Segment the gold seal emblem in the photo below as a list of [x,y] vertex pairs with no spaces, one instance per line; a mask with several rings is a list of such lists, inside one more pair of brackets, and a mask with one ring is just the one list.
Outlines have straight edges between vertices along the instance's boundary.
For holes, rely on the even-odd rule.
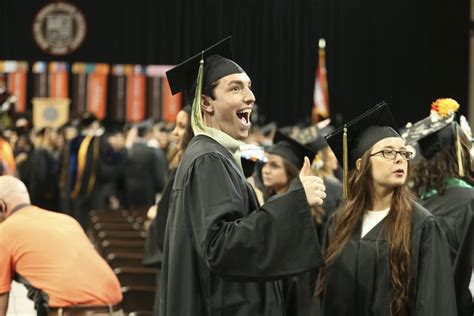
[[49,54],[58,56],[70,54],[80,47],[84,40],[86,35],[87,25],[85,17],[81,10],[71,3],[59,1],[55,1],[46,5],[39,10],[33,21],[33,36],[35,41],[42,50]]

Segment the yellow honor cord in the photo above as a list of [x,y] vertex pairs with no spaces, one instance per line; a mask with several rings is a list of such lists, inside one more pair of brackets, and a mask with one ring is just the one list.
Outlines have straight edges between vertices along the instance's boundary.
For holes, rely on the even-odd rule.
[[457,155],[458,169],[458,173],[460,177],[464,177],[465,175],[463,161],[463,156],[462,149],[459,132],[459,127],[456,123],[456,147]]
[[205,131],[204,121],[202,115],[202,90],[203,70],[204,62],[203,55],[202,51],[197,79],[196,86],[195,95],[192,106],[191,125],[195,135],[196,133]]
[[82,185],[83,177],[85,170],[86,163],[88,150],[89,149],[89,145],[93,138],[93,134],[88,134],[81,143],[79,149],[78,155],[77,158],[77,175],[75,184],[73,192],[71,194],[72,197],[75,198],[77,197],[81,190]]
[[347,134],[347,130],[346,126],[344,126],[343,133],[343,198],[347,198],[348,194],[348,153]]

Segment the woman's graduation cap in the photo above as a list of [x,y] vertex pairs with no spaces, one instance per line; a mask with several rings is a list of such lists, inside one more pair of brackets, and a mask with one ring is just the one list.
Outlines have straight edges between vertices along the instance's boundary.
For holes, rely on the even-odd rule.
[[229,58],[233,58],[232,54],[231,37],[229,36],[183,62],[170,70],[166,73],[170,86],[173,95],[179,92],[184,92],[187,100],[193,92],[191,88],[195,88],[192,106],[191,122],[194,130],[203,131],[205,130],[201,112],[202,91],[210,87],[211,84],[228,75],[239,73],[244,73],[244,70],[237,64]]
[[273,140],[274,145],[270,147],[267,151],[267,153],[276,155],[280,156],[294,165],[296,168],[301,169],[304,163],[304,157],[307,156],[311,160],[313,159],[316,153],[310,148],[300,143],[294,139],[281,132],[278,129]]
[[437,153],[447,148],[456,142],[456,147],[459,170],[459,175],[464,177],[464,172],[462,160],[463,159],[459,133],[462,132],[460,126],[455,120],[456,113],[459,108],[459,104],[453,99],[445,98],[447,99],[438,99],[432,103],[430,116],[423,119],[408,127],[405,137],[408,144],[414,145],[418,142],[420,154],[427,159],[432,157]]
[[356,167],[356,162],[369,149],[380,140],[391,137],[401,137],[397,130],[397,126],[389,108],[385,102],[381,102],[353,120],[329,134],[325,138],[340,163],[342,163],[343,171],[343,189],[344,197],[347,197],[347,173]]

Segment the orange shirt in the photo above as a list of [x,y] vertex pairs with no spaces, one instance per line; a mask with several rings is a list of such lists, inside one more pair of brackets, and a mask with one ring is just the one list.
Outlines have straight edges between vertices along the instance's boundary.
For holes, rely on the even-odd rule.
[[7,218],[0,226],[0,293],[10,292],[12,277],[15,272],[19,274],[31,283],[33,287],[40,289],[49,296],[49,307],[61,307],[75,305],[95,305],[116,304],[122,301],[122,296],[119,282],[112,270],[102,257],[98,254],[79,224],[70,216],[44,210],[34,206],[28,206],[16,212]]

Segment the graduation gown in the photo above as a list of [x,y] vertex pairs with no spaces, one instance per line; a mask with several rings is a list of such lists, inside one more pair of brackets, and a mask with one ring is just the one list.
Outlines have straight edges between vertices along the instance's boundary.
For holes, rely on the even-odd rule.
[[124,168],[126,195],[126,204],[128,208],[147,208],[155,204],[155,197],[157,193],[162,191],[165,183],[165,179],[168,168],[166,158],[161,150],[149,146],[142,140],[135,142],[129,150],[125,170]]
[[[356,229],[339,256],[328,269],[326,276],[326,283],[322,300],[323,315],[328,316],[385,316],[390,315],[390,306],[393,296],[393,291],[390,280],[389,246],[388,241],[384,239],[382,230],[386,217],[361,239],[361,225]],[[439,316],[456,315],[456,301],[448,249],[444,235],[433,215],[415,202],[412,223],[411,251],[413,271],[409,302],[410,300],[409,315],[414,316]]]
[[472,270],[472,261],[474,237],[474,189],[467,187],[448,187],[443,195],[436,194],[421,201],[421,204],[429,210],[436,218],[446,236],[449,246],[453,268],[458,310],[458,316],[472,316],[472,297],[469,290],[469,286]]
[[59,196],[58,195],[59,190],[58,183],[58,163],[50,153],[46,149],[40,148],[34,148],[28,153],[28,158],[16,166],[19,174],[20,179],[24,182],[30,195],[31,203],[39,207],[50,210],[57,211],[59,206],[58,203]]
[[280,280],[321,266],[323,261],[316,232],[303,188],[298,178],[291,184],[289,192],[259,207],[254,193],[229,151],[210,137],[198,134],[190,143],[179,166],[173,188],[166,231],[160,285],[159,315],[165,316],[176,315],[185,316],[214,315],[237,316],[259,315],[272,316],[286,315],[284,297]]

